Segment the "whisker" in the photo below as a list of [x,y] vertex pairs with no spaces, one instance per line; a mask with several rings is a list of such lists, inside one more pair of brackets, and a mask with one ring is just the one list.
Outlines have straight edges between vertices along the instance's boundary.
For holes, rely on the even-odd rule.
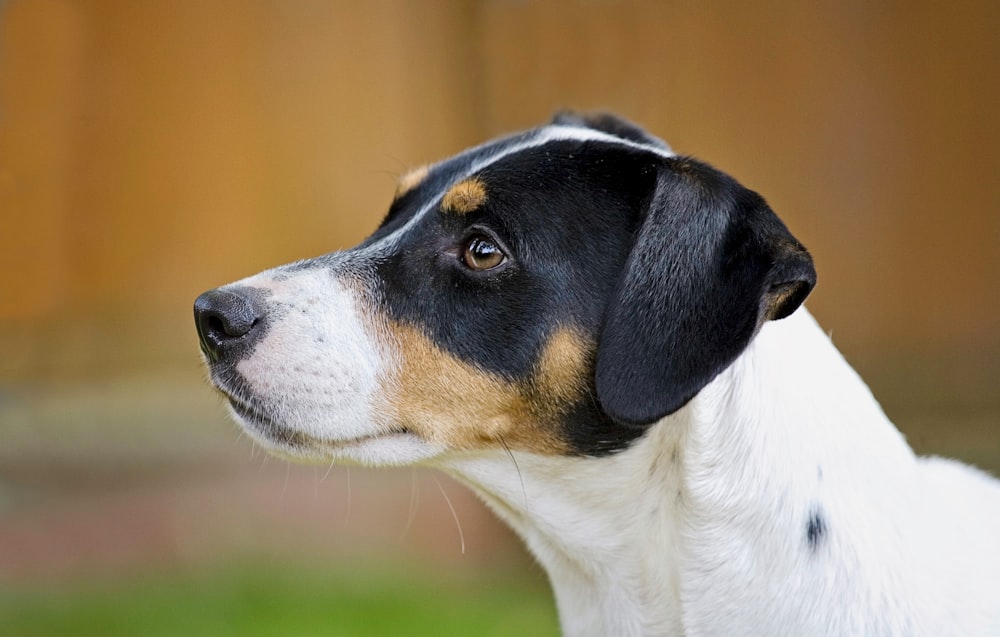
[[259,473],[263,473],[271,456],[266,451],[263,446],[260,445],[254,440],[251,458],[259,463],[258,470]]
[[347,487],[346,508],[344,524],[344,528],[349,527],[352,511],[352,487],[350,466],[346,466],[346,481]]
[[512,451],[502,436],[497,436],[500,442],[513,464],[518,475],[523,497],[525,512],[530,514],[525,484],[518,464]]
[[283,500],[285,496],[287,489],[289,481],[291,463],[287,462],[285,463],[286,469],[280,499]]
[[330,464],[327,470],[324,474],[320,481],[321,483],[325,481],[331,472],[333,468],[336,463],[336,460],[331,460]]
[[250,441],[249,457],[251,461],[258,461],[258,444],[255,439],[248,435],[241,427],[240,430],[240,436],[245,438]]
[[418,492],[417,471],[415,467],[411,467],[411,488],[408,515],[404,528],[399,537],[401,539],[407,536],[415,518],[418,499]]
[[459,534],[461,547],[461,554],[465,555],[465,543],[464,534],[456,512],[449,497],[436,477],[432,478],[443,496],[448,507],[451,513]]

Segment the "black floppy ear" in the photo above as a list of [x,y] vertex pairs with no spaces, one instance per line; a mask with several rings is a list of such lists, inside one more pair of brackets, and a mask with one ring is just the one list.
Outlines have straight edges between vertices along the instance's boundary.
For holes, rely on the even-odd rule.
[[587,128],[606,133],[625,140],[659,148],[668,152],[672,152],[668,144],[657,137],[648,133],[641,127],[611,113],[603,112],[580,114],[573,111],[566,110],[556,113],[551,124]]
[[596,392],[603,409],[616,421],[637,426],[647,425],[679,409],[737,358],[766,320],[788,317],[804,300],[816,282],[812,259],[760,196],[715,169],[689,158],[665,159],[634,244],[608,308],[596,358]]

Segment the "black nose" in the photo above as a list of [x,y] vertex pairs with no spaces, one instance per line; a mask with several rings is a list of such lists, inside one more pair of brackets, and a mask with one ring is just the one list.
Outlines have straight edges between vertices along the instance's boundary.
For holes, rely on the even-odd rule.
[[194,317],[202,349],[212,362],[216,362],[228,355],[232,356],[235,351],[247,349],[263,331],[264,315],[262,304],[259,299],[259,293],[255,290],[244,288],[230,288],[225,290],[219,289],[211,290],[200,295],[194,303]]

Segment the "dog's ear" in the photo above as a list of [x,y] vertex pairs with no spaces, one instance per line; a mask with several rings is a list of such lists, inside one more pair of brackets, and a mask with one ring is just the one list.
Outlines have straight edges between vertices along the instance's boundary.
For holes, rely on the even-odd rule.
[[622,139],[659,148],[667,152],[672,152],[668,144],[662,140],[650,134],[640,127],[611,113],[600,112],[585,114],[580,114],[573,111],[566,110],[556,113],[551,124],[587,128],[603,132]]
[[681,408],[745,349],[764,321],[788,317],[804,300],[816,282],[811,257],[760,197],[717,170],[689,158],[668,158],[661,169],[632,248],[606,313],[596,357],[596,393],[604,411],[619,423],[644,427]]

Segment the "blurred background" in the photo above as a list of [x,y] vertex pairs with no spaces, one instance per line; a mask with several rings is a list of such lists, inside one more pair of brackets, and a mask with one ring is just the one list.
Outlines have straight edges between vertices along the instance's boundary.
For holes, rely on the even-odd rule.
[[265,456],[232,426],[203,379],[190,306],[201,291],[281,263],[351,246],[374,228],[387,208],[400,173],[498,134],[537,125],[561,108],[614,110],[762,193],[815,256],[820,283],[807,303],[916,449],[1000,469],[1000,5],[994,2],[781,2],[429,0],[322,1],[318,0],[8,0],[0,3],[0,633],[6,635],[557,634],[545,577],[508,533],[463,488],[433,473],[294,466]]

